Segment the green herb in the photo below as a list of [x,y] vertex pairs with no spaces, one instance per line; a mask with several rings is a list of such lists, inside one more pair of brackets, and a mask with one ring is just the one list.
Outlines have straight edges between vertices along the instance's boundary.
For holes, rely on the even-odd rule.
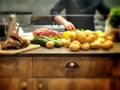
[[115,8],[111,9],[110,14],[109,22],[111,26],[112,25],[113,26],[111,27],[118,28],[120,24],[120,7]]

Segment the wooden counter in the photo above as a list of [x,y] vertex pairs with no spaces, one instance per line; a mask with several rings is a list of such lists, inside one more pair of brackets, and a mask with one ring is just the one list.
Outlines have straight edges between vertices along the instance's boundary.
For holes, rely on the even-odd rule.
[[108,50],[101,50],[103,49],[85,51],[81,50],[78,52],[72,52],[67,48],[61,47],[63,48],[57,48],[51,49],[41,48],[22,53],[15,55],[1,55],[0,58],[0,90],[120,90],[120,56],[119,58],[120,52],[120,43],[115,43],[114,47],[112,49]]
[[97,55],[106,54],[120,54],[120,43],[115,43],[113,47],[114,48],[112,48],[108,50],[96,49],[98,50],[87,50],[89,51],[80,50],[76,52],[73,52],[71,51],[67,48],[61,47],[63,48],[59,48],[47,49],[42,47],[38,49],[33,50],[26,52],[25,52],[20,55],[34,55],[32,56],[37,55],[41,55],[48,54],[46,55],[51,54],[57,55],[57,54],[72,55],[76,54],[79,55],[95,55],[99,54]]

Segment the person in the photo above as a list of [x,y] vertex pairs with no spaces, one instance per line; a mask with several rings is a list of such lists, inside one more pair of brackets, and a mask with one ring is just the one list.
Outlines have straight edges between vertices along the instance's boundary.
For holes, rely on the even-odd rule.
[[[63,24],[66,30],[82,29],[86,29],[95,30],[94,23],[94,16],[96,12],[97,9],[103,16],[104,18],[108,17],[105,15],[108,15],[110,11],[110,7],[109,7],[106,5],[105,4],[103,0],[58,0],[55,5],[51,8],[50,13],[53,17],[54,20],[61,24]],[[60,16],[60,14],[65,8],[66,17],[65,19],[61,14]]]

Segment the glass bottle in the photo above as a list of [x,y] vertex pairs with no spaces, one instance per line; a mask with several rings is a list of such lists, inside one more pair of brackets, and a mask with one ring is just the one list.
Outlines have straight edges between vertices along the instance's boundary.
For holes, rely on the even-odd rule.
[[16,25],[15,27],[16,23],[16,15],[14,14],[10,14],[9,16],[8,29],[7,38],[8,38],[10,33],[15,33],[16,31]]

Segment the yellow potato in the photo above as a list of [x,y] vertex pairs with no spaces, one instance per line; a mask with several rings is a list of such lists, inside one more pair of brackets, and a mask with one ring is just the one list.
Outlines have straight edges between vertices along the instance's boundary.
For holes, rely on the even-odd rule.
[[69,39],[67,39],[65,43],[64,41],[64,47],[69,47],[70,43],[71,45],[71,40]]
[[93,49],[97,49],[101,48],[101,43],[99,41],[95,41],[91,43],[90,44],[90,48]]
[[76,31],[76,36],[77,40],[81,43],[87,43],[87,38],[85,34],[83,33],[85,32],[80,31]]
[[63,46],[66,44],[67,40],[66,38],[62,38],[59,42],[61,42]]
[[76,44],[81,45],[81,43],[77,40],[75,40],[70,43],[72,44]]
[[54,46],[54,42],[53,41],[49,41],[46,43],[46,47],[49,48],[53,48]]
[[103,50],[104,49],[108,49],[112,48],[114,44],[113,41],[110,40],[106,40],[102,45]]
[[78,51],[80,49],[80,45],[76,44],[70,44],[69,49],[72,51]]
[[105,38],[98,38],[97,41],[99,41],[101,44],[105,42],[106,41]]
[[76,40],[76,32],[70,32],[69,37],[71,40],[71,41]]
[[84,33],[87,37],[91,34],[92,31],[90,30],[85,30]]
[[82,44],[81,47],[82,50],[89,50],[90,48],[90,47],[89,43],[84,43],[86,44]]
[[106,40],[110,40],[113,41],[114,39],[113,35],[106,35],[105,39],[106,37]]
[[63,47],[63,44],[62,39],[57,39],[57,40]]
[[94,41],[98,38],[95,34],[91,34],[87,37],[87,41],[90,43]]

